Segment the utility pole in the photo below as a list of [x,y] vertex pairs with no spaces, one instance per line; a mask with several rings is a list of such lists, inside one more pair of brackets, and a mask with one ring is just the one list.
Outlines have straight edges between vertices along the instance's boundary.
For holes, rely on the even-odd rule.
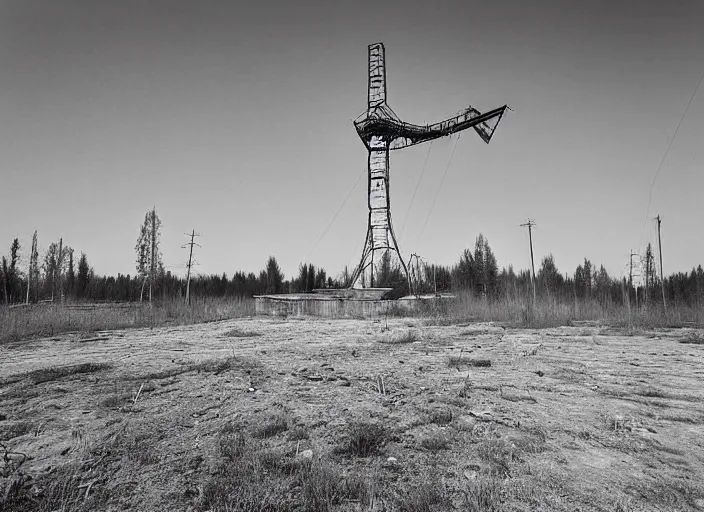
[[533,297],[533,301],[535,305],[536,299],[536,280],[534,266],[534,259],[532,241],[532,228],[536,224],[529,218],[528,222],[520,225],[521,227],[528,226],[531,259],[532,277]]
[[155,208],[154,206],[151,212],[151,245],[150,252],[151,256],[150,261],[150,274],[149,279],[150,283],[149,290],[149,303],[151,307],[152,301],[152,289],[156,267],[155,261],[156,249],[156,235]]
[[195,237],[200,236],[198,233],[197,235],[193,229],[191,234],[185,233],[186,236],[190,236],[190,242],[182,246],[182,248],[190,247],[189,258],[187,266],[187,283],[186,294],[185,301],[186,299],[186,304],[190,305],[190,287],[191,267],[195,264],[192,259],[193,251],[193,246],[196,245],[201,248],[201,246],[193,241]]
[[661,218],[659,214],[656,218],[658,225],[658,234],[659,252],[660,266],[661,282],[661,286],[663,305],[664,309],[666,309],[665,293],[664,284],[664,279],[662,257],[662,251],[660,231],[661,223]]

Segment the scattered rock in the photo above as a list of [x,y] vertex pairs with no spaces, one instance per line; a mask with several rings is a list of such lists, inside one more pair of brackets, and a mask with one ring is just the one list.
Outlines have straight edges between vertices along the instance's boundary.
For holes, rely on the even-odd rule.
[[312,459],[313,455],[313,451],[312,449],[309,449],[299,452],[298,457],[302,459]]
[[464,475],[467,479],[471,480],[475,480],[476,479],[478,474],[477,471],[471,470],[466,470],[464,471]]
[[387,460],[388,463],[394,464],[398,463],[398,459],[394,457],[388,457]]

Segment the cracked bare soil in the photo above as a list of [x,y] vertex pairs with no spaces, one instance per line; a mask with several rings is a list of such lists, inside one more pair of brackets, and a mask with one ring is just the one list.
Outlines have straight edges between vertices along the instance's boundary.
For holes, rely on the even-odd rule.
[[[422,319],[342,320],[246,318],[198,325],[102,332],[103,339],[82,342],[73,334],[0,346],[0,440],[12,451],[29,457],[20,468],[27,490],[37,496],[68,467],[85,503],[100,495],[90,510],[209,510],[202,493],[223,463],[217,440],[228,423],[249,433],[273,415],[287,420],[284,428],[256,439],[257,446],[294,458],[311,449],[314,461],[327,460],[343,475],[358,474],[372,481],[376,500],[343,500],[332,505],[334,510],[403,510],[398,497],[430,480],[438,482],[446,499],[440,509],[468,509],[461,497],[479,481],[495,487],[498,498],[474,510],[577,511],[704,510],[704,345],[679,343],[688,330],[659,330],[630,335],[601,325],[534,330],[506,328],[493,324],[433,325]],[[349,425],[361,421],[380,425],[390,433],[379,452],[363,458],[345,455],[334,449],[349,435]],[[490,366],[471,366],[479,360],[490,360]],[[121,450],[109,444],[121,436]],[[86,363],[87,371],[69,371]],[[298,490],[289,489],[295,504]],[[299,499],[300,510],[310,508]]]

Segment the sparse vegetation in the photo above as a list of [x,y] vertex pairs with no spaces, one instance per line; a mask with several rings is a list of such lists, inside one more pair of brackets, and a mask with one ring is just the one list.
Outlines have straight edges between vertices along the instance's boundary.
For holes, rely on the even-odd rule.
[[427,474],[420,484],[411,488],[404,487],[400,489],[396,496],[395,502],[397,509],[401,512],[440,512],[451,508],[451,501],[448,494],[440,481]]
[[240,328],[233,328],[225,333],[224,336],[229,337],[239,338],[256,337],[261,335],[261,333],[253,331],[244,330]]
[[250,299],[211,299],[193,298],[190,308],[180,300],[155,301],[151,307],[137,303],[107,303],[87,305],[80,308],[72,304],[39,304],[10,309],[0,306],[0,324],[3,328],[0,332],[0,343],[23,340],[35,337],[55,336],[63,333],[76,332],[91,332],[138,327],[153,327],[165,325],[176,325],[200,323],[246,316],[251,316],[254,312],[254,301]]
[[[476,351],[456,363],[449,356],[458,354],[457,335],[464,327],[432,327],[423,346],[382,349],[361,334],[378,332],[370,323],[347,320],[324,324],[332,342],[297,343],[311,338],[311,321],[287,322],[285,334],[279,321],[241,320],[234,324],[111,333],[109,362],[91,366],[65,363],[97,346],[66,342],[42,345],[43,371],[33,344],[0,347],[10,355],[11,375],[0,374],[0,443],[33,458],[31,479],[12,468],[10,478],[0,478],[0,510],[36,512],[172,508],[219,512],[237,510],[350,512],[354,510],[423,511],[559,510],[567,501],[577,507],[595,506],[633,511],[651,502],[663,509],[694,509],[704,490],[692,477],[693,453],[685,447],[697,437],[690,427],[704,422],[704,411],[691,357],[699,352],[680,345],[678,333],[660,332],[629,337],[599,328],[578,326],[537,333],[477,325]],[[672,489],[656,498],[641,480],[619,473],[606,500],[583,491],[591,476],[583,467],[598,467],[608,477],[621,470],[604,463],[625,453],[649,487]],[[245,332],[261,332],[256,341],[233,347],[222,335],[236,325]],[[467,363],[482,359],[501,362],[502,372],[476,371]],[[385,376],[387,393],[378,393],[367,385],[368,376]],[[391,332],[407,332],[406,320],[390,319]],[[583,402],[578,427],[568,406]],[[538,339],[544,344],[534,358],[524,356]],[[540,368],[554,383],[538,376],[534,368]],[[676,383],[670,379],[671,371],[681,376]],[[456,372],[454,364],[471,371]],[[5,471],[0,451],[0,473]]]
[[465,512],[499,512],[502,510],[501,503],[501,484],[496,478],[482,478],[478,480],[470,481],[463,490],[463,504]]
[[407,344],[416,342],[420,339],[417,332],[413,329],[409,329],[400,334],[396,333],[392,336],[383,338],[379,340],[381,343],[390,344]]
[[437,409],[430,412],[430,416],[429,421],[434,424],[441,425],[447,425],[451,423],[453,419],[453,414],[451,409]]
[[448,360],[448,368],[455,368],[459,369],[465,366],[472,367],[491,367],[491,361],[487,359],[475,359],[463,357],[461,356],[451,356]]
[[679,343],[688,344],[704,344],[704,336],[699,332],[693,332],[688,333],[687,335],[680,339]]
[[511,463],[516,459],[516,455],[513,449],[502,439],[488,439],[479,444],[477,448],[477,453],[481,459],[489,463],[490,465],[491,474],[502,479],[511,475]]
[[448,449],[449,445],[449,439],[445,436],[438,434],[425,437],[420,441],[420,447],[426,450],[433,452],[444,450]]
[[267,449],[247,439],[242,429],[236,425],[227,423],[218,434],[218,454],[223,459],[216,472],[206,481],[198,504],[200,510],[227,511],[232,510],[283,511],[304,509],[316,512],[327,512],[351,500],[366,504],[371,498],[368,484],[360,477],[342,473],[329,462],[306,459],[296,459],[280,450]]
[[360,457],[367,457],[379,453],[380,449],[387,441],[390,433],[381,425],[375,423],[363,422],[358,422],[349,425],[346,443],[343,444],[338,447],[338,453],[342,453]]
[[0,423],[0,440],[10,440],[30,433],[35,430],[35,425],[29,421],[20,421],[12,422],[7,421]]
[[275,436],[280,433],[288,430],[288,422],[285,416],[281,414],[276,414],[266,418],[253,429],[252,435],[257,438],[267,438]]
[[238,370],[250,373],[261,369],[261,364],[256,361],[234,356],[223,358],[218,358],[208,359],[192,363],[186,363],[177,367],[151,373],[144,375],[133,376],[131,380],[159,380],[173,377],[191,372],[203,372],[212,373],[218,375],[229,370]]
[[297,441],[306,440],[310,438],[309,432],[305,428],[299,427],[290,431],[288,436],[288,440],[293,441]]
[[29,378],[34,384],[38,384],[58,380],[68,376],[76,375],[99,372],[109,369],[111,365],[104,363],[85,363],[76,365],[61,367],[47,368],[33,371],[29,374]]

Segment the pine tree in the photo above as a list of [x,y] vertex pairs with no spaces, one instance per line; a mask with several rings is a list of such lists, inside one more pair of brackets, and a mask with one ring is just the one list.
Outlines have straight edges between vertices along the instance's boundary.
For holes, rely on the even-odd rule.
[[315,281],[315,288],[320,289],[325,288],[326,280],[326,273],[324,269],[323,268],[319,268],[316,274]]
[[306,283],[305,292],[312,292],[315,285],[315,269],[314,265],[310,264],[309,263],[306,278]]
[[9,296],[8,277],[9,271],[8,266],[7,259],[4,255],[2,258],[2,263],[0,269],[0,284],[2,288],[5,304],[9,304]]
[[482,234],[479,234],[475,240],[474,259],[474,273],[476,277],[475,286],[475,294],[482,296],[486,293],[486,280],[484,248],[484,238]]
[[649,242],[646,248],[644,268],[645,280],[645,301],[647,302],[650,294],[649,293],[650,289],[654,286],[655,269],[654,260],[654,256],[651,242],[650,244]]
[[591,298],[592,282],[592,270],[593,266],[589,260],[585,258],[584,262],[583,271],[583,279],[585,290],[584,297],[587,299]]
[[470,249],[465,249],[462,254],[459,262],[454,268],[452,274],[453,288],[460,290],[474,290],[476,280],[474,258]]
[[30,287],[34,289],[34,295],[31,299],[34,302],[38,301],[39,293],[39,268],[38,257],[39,259],[38,246],[37,231],[35,230],[32,240],[32,246],[28,270],[28,286],[26,298],[26,302],[29,303],[30,299]]
[[20,301],[21,287],[20,276],[18,266],[20,245],[18,239],[15,237],[10,249],[10,262],[7,275],[6,276],[9,300],[11,303]]
[[265,271],[263,271],[263,279],[266,287],[264,293],[271,294],[281,293],[283,286],[283,279],[284,277],[274,256],[270,256],[267,262]]
[[536,278],[540,288],[546,290],[547,294],[554,297],[559,290],[564,281],[564,277],[559,272],[556,266],[553,255],[549,254],[548,256],[544,257],[541,263],[541,267]]
[[87,257],[85,253],[81,253],[78,265],[77,288],[77,295],[82,298],[86,296],[88,292],[89,281],[90,277],[90,269],[88,264]]

